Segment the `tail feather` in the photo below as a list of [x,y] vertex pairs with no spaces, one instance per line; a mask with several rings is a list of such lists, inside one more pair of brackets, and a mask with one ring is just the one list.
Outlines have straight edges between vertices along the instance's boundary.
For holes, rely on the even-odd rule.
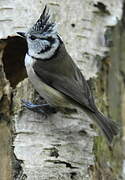
[[114,136],[116,136],[118,133],[118,127],[115,122],[114,122],[103,115],[101,112],[97,111],[94,113],[94,117],[96,118],[94,118],[97,123],[103,132],[107,139],[110,144],[111,144],[112,141]]

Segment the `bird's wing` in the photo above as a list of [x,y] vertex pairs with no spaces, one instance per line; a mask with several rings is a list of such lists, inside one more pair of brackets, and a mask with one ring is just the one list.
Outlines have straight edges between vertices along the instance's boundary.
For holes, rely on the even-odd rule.
[[[67,71],[63,70],[63,65],[61,70],[58,68],[55,69],[55,71],[53,70],[54,64],[50,64],[43,67],[43,63],[40,63],[40,61],[36,61],[33,66],[33,68],[35,72],[44,83],[45,81],[45,83],[59,91],[68,96],[86,108],[92,111],[93,112],[95,111],[95,107],[93,98],[87,82],[82,74],[79,69],[71,59],[69,64],[70,70],[67,66],[64,68],[68,68],[68,72],[70,73],[64,73]],[[60,66],[61,68],[61,65]]]

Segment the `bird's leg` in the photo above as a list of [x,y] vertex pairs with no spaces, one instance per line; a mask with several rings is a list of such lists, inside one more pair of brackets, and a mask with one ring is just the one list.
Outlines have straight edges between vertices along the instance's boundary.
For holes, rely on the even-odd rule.
[[56,113],[57,112],[56,108],[53,107],[48,104],[34,104],[30,102],[23,100],[21,100],[23,104],[23,106],[30,110],[35,112],[40,113],[46,117],[47,117],[48,114]]

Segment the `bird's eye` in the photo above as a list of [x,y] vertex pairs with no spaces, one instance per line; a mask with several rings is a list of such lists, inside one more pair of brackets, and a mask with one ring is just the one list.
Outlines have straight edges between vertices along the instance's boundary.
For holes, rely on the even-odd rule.
[[36,37],[32,35],[33,36],[30,36],[31,41],[32,40],[35,40],[36,38]]

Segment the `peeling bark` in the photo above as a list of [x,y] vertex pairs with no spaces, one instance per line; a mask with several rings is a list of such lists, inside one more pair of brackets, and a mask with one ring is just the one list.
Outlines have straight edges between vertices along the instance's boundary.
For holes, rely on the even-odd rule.
[[5,179],[11,179],[12,177],[12,172],[11,155],[12,151],[10,146],[12,142],[11,132],[10,127],[11,127],[9,122],[10,118],[10,113],[11,95],[11,89],[9,85],[9,83],[5,78],[5,74],[4,74],[2,61],[1,61],[3,53],[3,50],[6,46],[6,42],[1,41],[0,44],[0,138],[1,136],[0,145],[0,166],[1,164],[0,173],[0,177],[2,180]]

